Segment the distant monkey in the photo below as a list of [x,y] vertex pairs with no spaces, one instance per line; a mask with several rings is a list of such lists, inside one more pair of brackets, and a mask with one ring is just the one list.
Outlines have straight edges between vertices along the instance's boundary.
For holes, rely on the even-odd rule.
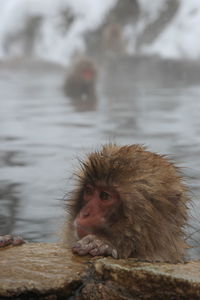
[[85,59],[83,59],[74,65],[65,82],[64,87],[65,92],[71,97],[73,98],[90,97],[94,97],[95,93],[95,89],[97,74],[97,72],[93,62],[89,60]]
[[187,193],[187,189],[183,183],[179,169],[161,155],[150,152],[140,145],[118,146],[114,144],[104,145],[100,151],[89,153],[85,161],[80,161],[80,169],[77,173],[77,185],[67,202],[68,213],[65,233],[67,245],[71,245],[73,252],[82,255],[90,254],[94,256],[101,255],[110,255],[116,258],[123,258],[134,257],[139,259],[178,262],[183,259],[184,251],[187,246],[184,240],[184,233],[183,228],[187,221],[187,204],[189,200]]
[[119,24],[117,24],[113,23],[115,24],[110,24],[106,26],[103,32],[103,44],[104,50],[114,54],[122,54],[126,52],[127,41],[123,35],[122,28]]

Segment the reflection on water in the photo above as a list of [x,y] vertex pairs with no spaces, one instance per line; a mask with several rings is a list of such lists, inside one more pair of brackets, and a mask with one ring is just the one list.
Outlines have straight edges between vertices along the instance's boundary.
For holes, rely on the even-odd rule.
[[6,234],[8,232],[12,232],[15,226],[16,212],[19,203],[18,192],[19,185],[17,184],[5,182],[1,181],[0,194],[1,207],[0,218],[0,224],[1,232],[2,234]]
[[[166,153],[183,167],[184,174],[189,177],[188,184],[192,191],[192,196],[195,202],[193,214],[196,219],[194,228],[200,228],[198,219],[200,189],[199,185],[200,173],[200,162],[199,158],[200,150],[200,90],[198,69],[189,65],[185,67],[178,64],[175,73],[170,64],[142,60],[123,60],[112,61],[102,68],[97,90],[97,97],[94,104],[83,107],[83,103],[68,98],[63,92],[62,88],[65,72],[61,67],[37,64],[24,64],[0,67],[0,97],[1,101],[0,122],[0,233],[19,233],[29,240],[36,241],[53,241],[57,239],[56,232],[62,222],[63,196],[70,188],[68,178],[70,177],[78,155],[82,156],[87,151],[93,149],[103,143],[113,141],[120,143],[141,143],[147,145],[151,150],[162,153]],[[192,238],[199,239],[197,233]]]

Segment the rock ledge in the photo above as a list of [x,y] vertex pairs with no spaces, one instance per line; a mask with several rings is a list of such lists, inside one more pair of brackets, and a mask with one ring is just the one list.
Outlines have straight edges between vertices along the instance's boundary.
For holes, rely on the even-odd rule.
[[31,243],[16,247],[8,247],[0,250],[0,299],[64,299],[87,300],[134,299],[200,299],[200,261],[178,264],[156,263],[139,262],[133,259],[121,260],[115,260],[111,258],[102,258],[80,257],[73,255],[69,249],[63,249],[57,244],[35,243]]

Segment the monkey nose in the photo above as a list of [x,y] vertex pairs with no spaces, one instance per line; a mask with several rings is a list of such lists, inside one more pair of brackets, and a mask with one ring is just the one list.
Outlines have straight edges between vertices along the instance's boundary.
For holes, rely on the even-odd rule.
[[88,212],[82,212],[80,216],[83,218],[86,218],[90,216],[90,213]]

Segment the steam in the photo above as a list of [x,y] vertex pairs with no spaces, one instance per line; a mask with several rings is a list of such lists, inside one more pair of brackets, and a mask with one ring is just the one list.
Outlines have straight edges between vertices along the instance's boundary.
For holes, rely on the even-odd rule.
[[[79,53],[83,53],[85,49],[84,33],[93,30],[102,24],[107,14],[115,4],[117,0],[109,0],[105,1],[97,0],[42,0],[0,0],[0,59],[4,60],[18,56],[31,56],[45,60],[57,62],[61,64],[68,64],[71,58]],[[128,39],[127,53],[131,55],[138,54],[153,55],[155,54],[165,58],[187,59],[198,59],[200,55],[200,45],[199,41],[200,31],[200,4],[199,0],[154,0],[150,5],[148,0],[138,0],[140,11],[137,22],[133,24],[129,24],[124,28],[125,34]]]

